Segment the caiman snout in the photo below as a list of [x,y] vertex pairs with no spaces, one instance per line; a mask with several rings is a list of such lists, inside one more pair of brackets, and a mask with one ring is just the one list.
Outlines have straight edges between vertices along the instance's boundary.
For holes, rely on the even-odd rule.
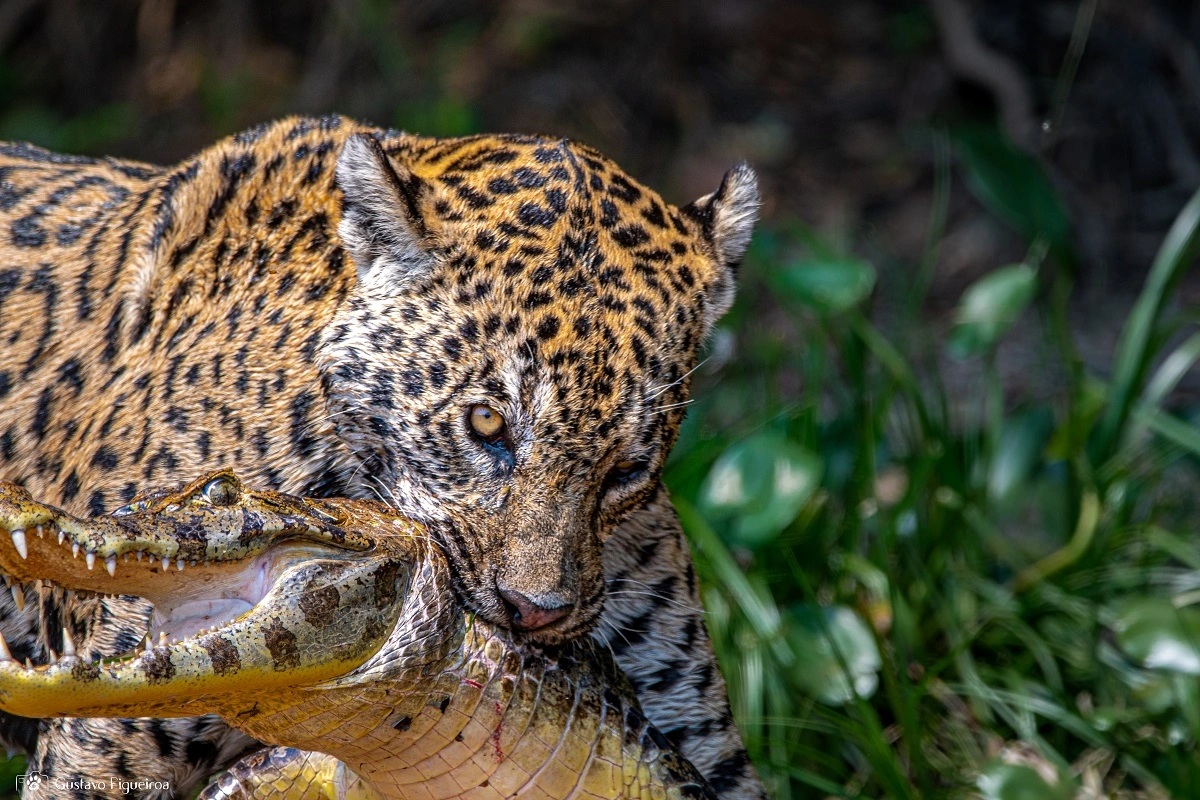
[[498,587],[499,593],[510,616],[512,628],[524,631],[534,631],[545,627],[569,614],[574,609],[574,603],[562,599],[554,595],[541,596],[536,603],[532,598],[514,590]]

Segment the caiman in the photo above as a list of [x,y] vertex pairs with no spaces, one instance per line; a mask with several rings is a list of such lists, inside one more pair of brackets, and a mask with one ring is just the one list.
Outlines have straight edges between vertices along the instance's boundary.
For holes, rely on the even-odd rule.
[[73,591],[141,596],[154,605],[154,615],[144,644],[120,659],[93,662],[79,657],[68,633],[48,665],[19,664],[0,643],[0,710],[24,716],[180,717],[215,712],[240,731],[277,747],[249,755],[204,790],[203,798],[478,798],[715,798],[702,777],[642,715],[633,692],[606,652],[590,641],[543,648],[481,620],[462,605],[451,588],[448,564],[425,528],[372,501],[304,498],[248,488],[230,471],[207,475],[177,491],[151,491],[106,517],[83,519],[38,502],[21,487],[0,482],[0,571],[22,581],[49,580]]

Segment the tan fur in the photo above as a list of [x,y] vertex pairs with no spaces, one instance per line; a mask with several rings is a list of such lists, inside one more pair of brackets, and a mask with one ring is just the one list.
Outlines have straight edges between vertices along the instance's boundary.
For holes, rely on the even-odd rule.
[[[444,544],[464,597],[487,619],[504,625],[510,613],[495,589],[500,583],[536,600],[570,603],[574,611],[538,634],[548,642],[582,635],[598,621],[609,565],[643,551],[658,583],[673,573],[681,596],[696,598],[689,558],[656,478],[678,430],[696,349],[732,299],[733,271],[748,240],[758,196],[749,169],[734,170],[716,193],[682,209],[671,207],[586,145],[533,137],[487,136],[441,141],[372,129],[336,118],[285,120],[231,137],[172,168],[59,156],[22,145],[0,145],[0,478],[22,481],[38,498],[77,511],[109,511],[142,487],[231,466],[250,481],[294,493],[381,497],[410,515],[454,522]],[[731,722],[698,611],[686,623],[697,630],[685,649],[646,640],[616,653],[623,669],[689,657],[706,673],[682,694],[666,682],[634,681],[651,716],[718,786],[748,798],[760,792]],[[618,601],[598,635],[616,647],[624,624],[683,625],[672,597],[646,596],[644,606]],[[472,403],[491,404],[508,420],[512,441],[504,454],[473,441],[464,417]],[[684,707],[705,709],[707,724],[687,729],[666,715]],[[106,610],[133,632],[140,611]],[[634,461],[639,470],[614,480],[613,466]],[[621,562],[624,578],[649,583],[635,568]],[[7,603],[0,612],[6,634],[16,611]],[[660,548],[644,531],[665,531]]]

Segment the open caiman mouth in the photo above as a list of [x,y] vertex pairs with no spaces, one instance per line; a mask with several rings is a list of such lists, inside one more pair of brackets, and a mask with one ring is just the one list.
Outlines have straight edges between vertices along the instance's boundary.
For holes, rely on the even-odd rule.
[[[8,671],[15,684],[0,678],[0,689],[11,711],[36,716],[83,712],[95,701],[111,709],[123,691],[140,685],[137,716],[146,715],[146,685],[160,685],[166,698],[234,691],[241,684],[259,690],[274,685],[310,684],[341,675],[364,663],[383,644],[399,613],[408,576],[424,538],[417,526],[379,506],[355,500],[352,520],[345,501],[308,500],[268,491],[247,491],[230,471],[206,476],[176,492],[154,492],[103,518],[85,520],[37,502],[22,488],[0,483],[0,531],[9,533],[10,547],[0,532],[0,570],[18,581],[45,579],[71,590],[106,594],[114,590],[143,597],[155,607],[143,648],[109,664],[84,663],[65,629],[61,656],[52,652],[48,666],[15,665],[0,636],[0,675]],[[18,585],[13,597],[24,597]]]

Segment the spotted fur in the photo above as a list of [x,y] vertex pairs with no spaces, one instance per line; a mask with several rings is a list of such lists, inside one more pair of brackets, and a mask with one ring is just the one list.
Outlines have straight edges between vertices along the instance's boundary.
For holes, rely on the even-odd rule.
[[[680,209],[669,205],[599,153],[576,142],[524,136],[482,136],[439,140],[368,128],[339,117],[284,120],[236,135],[171,168],[54,154],[26,145],[0,145],[0,476],[22,481],[37,497],[75,511],[110,511],[142,487],[229,466],[253,482],[300,494],[382,497],[412,516],[449,522],[445,545],[460,592],[486,619],[503,625],[510,619],[498,587],[574,610],[536,635],[550,643],[590,632],[613,647],[649,714],[720,790],[742,798],[762,794],[737,735],[702,623],[688,551],[657,477],[682,419],[697,348],[732,300],[735,267],[747,245],[758,201],[752,171],[732,169],[716,192]],[[471,438],[465,415],[475,402],[494,406],[508,422],[510,447],[500,452]],[[134,635],[142,606],[104,600],[96,610],[106,636]],[[6,635],[27,617],[5,599],[0,614]],[[602,603],[608,585],[650,587],[645,594],[620,593]],[[40,605],[59,613],[72,604],[45,591]],[[52,753],[61,725],[39,742],[38,753]],[[188,754],[167,747],[164,761],[187,761]],[[35,659],[54,641],[29,644]]]

